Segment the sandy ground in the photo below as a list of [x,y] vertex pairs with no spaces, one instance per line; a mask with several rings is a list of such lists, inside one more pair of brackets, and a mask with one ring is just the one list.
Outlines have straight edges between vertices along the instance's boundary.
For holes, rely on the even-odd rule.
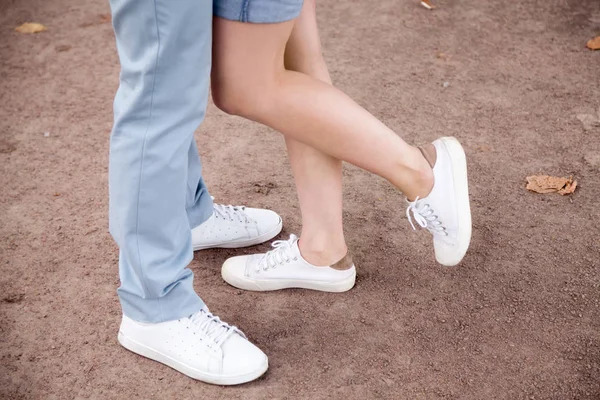
[[[514,2],[486,0],[438,0],[439,9],[429,12],[413,1],[322,0],[319,11],[325,52],[335,83],[410,142],[426,142],[442,135],[456,135],[469,155],[474,229],[472,248],[460,267],[446,269],[435,264],[426,232],[413,233],[405,219],[403,198],[382,180],[350,166],[345,170],[345,219],[348,242],[353,248],[359,272],[356,288],[345,294],[327,294],[295,290],[267,294],[245,293],[228,286],[220,278],[220,263],[234,254],[267,249],[267,245],[239,252],[219,250],[197,253],[191,267],[196,275],[195,285],[214,312],[241,327],[270,357],[271,368],[264,378],[242,387],[224,388],[199,383],[121,348],[115,340],[121,313],[117,299],[117,249],[107,231],[107,153],[114,95],[119,69],[111,27],[101,16],[109,12],[106,0],[2,0],[0,6],[0,398],[71,399],[75,398],[330,399],[600,399],[599,241],[600,153],[600,53],[587,50],[584,43],[600,32],[600,3],[596,0],[537,0]],[[210,191],[222,202],[271,207],[284,216],[286,234],[299,231],[299,212],[282,138],[268,129],[221,113],[211,105],[205,122],[197,133]],[[575,175],[581,186],[573,196],[532,194],[524,189],[527,174]],[[44,23],[49,30],[37,35],[17,34],[12,28],[28,20]]]

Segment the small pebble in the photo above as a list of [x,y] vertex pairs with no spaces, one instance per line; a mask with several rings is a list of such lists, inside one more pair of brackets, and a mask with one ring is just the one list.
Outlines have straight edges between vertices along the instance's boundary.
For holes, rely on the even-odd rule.
[[446,81],[447,82],[444,82],[442,86],[444,87],[442,88],[446,88],[450,86],[450,83]]
[[44,137],[49,137],[50,136],[50,132],[44,132]]

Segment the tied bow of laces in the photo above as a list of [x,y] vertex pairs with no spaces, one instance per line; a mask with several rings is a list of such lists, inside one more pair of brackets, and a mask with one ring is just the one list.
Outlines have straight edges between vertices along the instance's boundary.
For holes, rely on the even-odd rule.
[[285,263],[288,263],[292,261],[297,261],[297,255],[294,254],[292,250],[292,246],[298,239],[296,235],[292,234],[288,240],[279,240],[272,243],[273,250],[269,251],[265,254],[263,256],[257,265],[255,270],[258,274],[262,270],[266,271],[270,268],[274,268]]
[[406,212],[407,217],[413,229],[416,230],[413,220],[420,226],[428,230],[434,234],[439,234],[444,236],[448,236],[446,229],[443,225],[438,216],[434,212],[430,205],[421,200],[420,201],[418,196],[413,202],[408,202],[408,206]]
[[239,222],[247,224],[251,222],[250,218],[245,212],[245,207],[243,206],[222,205],[218,204],[214,204],[214,213],[217,218],[223,218],[227,220],[234,221],[236,218]]
[[202,310],[190,316],[191,324],[201,332],[208,338],[212,340],[212,343],[207,345],[209,348],[213,348],[213,343],[218,349],[232,334],[237,333],[245,338],[245,335],[236,327],[228,324],[220,320],[220,318],[204,310]]

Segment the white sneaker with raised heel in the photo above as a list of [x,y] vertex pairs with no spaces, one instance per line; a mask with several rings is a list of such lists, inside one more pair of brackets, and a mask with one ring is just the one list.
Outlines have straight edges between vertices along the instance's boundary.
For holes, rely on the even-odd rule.
[[282,219],[278,214],[270,210],[227,205],[214,204],[213,213],[209,219],[200,225],[192,229],[193,251],[212,248],[238,248],[256,245],[271,240],[282,231]]
[[341,260],[330,266],[315,266],[306,261],[299,252],[298,239],[295,235],[291,235],[289,240],[276,241],[271,245],[275,248],[267,253],[234,257],[226,260],[222,267],[222,277],[226,282],[235,287],[246,290],[255,291],[269,291],[290,288],[300,288],[331,292],[343,292],[351,289],[355,285],[356,269],[349,254]]
[[433,168],[434,184],[432,191],[427,197],[410,202],[406,212],[412,227],[415,228],[414,222],[432,233],[436,260],[441,264],[447,266],[457,265],[464,257],[469,247],[471,236],[472,226],[469,199],[466,156],[463,149],[458,140],[452,137],[444,137],[433,142],[436,150],[436,161]]
[[192,378],[208,383],[219,385],[236,385],[254,380],[264,374],[268,368],[268,358],[261,350],[247,340],[244,334],[238,329],[225,323],[205,309],[188,317],[173,321],[151,324],[138,322],[124,316],[118,334],[118,342],[128,350],[164,364]]

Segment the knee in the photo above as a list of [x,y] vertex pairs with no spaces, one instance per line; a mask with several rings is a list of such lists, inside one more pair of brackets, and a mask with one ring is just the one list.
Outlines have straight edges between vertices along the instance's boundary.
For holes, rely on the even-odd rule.
[[211,90],[214,103],[221,110],[228,114],[242,117],[259,122],[268,114],[273,97],[272,85],[268,83],[259,84],[250,77],[250,81],[237,79],[230,77],[226,77],[223,79],[213,79]]
[[211,91],[214,104],[222,111],[228,114],[241,116],[244,112],[247,106],[243,104],[244,100],[244,96],[234,90],[231,84],[221,81],[215,82],[214,79],[211,87]]

